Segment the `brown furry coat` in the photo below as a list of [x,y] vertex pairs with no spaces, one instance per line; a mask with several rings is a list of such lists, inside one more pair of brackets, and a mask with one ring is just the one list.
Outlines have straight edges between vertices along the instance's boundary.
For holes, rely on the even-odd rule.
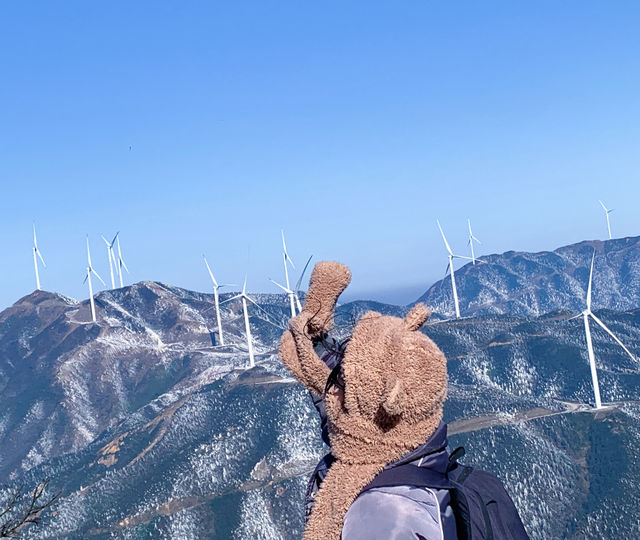
[[[384,467],[420,445],[432,435],[441,419],[447,386],[446,359],[437,346],[419,330],[431,314],[423,304],[416,304],[404,319],[367,311],[356,326],[342,362],[345,391],[335,386],[324,397],[327,413],[332,452],[337,460],[332,466],[319,491],[304,536],[304,540],[340,540],[344,517],[351,504],[361,491]],[[321,262],[314,267],[303,311],[289,322],[290,329],[283,334],[280,347],[281,358],[290,371],[312,392],[322,396],[330,370],[313,350],[312,338],[333,327],[333,316],[338,297],[350,282],[351,274],[347,266],[334,262]]]

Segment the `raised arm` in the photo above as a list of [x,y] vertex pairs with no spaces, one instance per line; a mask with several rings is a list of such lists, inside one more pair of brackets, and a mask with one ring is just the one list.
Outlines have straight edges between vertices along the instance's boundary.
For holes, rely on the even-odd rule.
[[289,330],[284,333],[282,337],[279,350],[282,361],[295,377],[310,390],[321,395],[330,372],[328,368],[315,352],[313,348],[313,338],[327,332],[333,327],[335,307],[339,296],[348,285],[352,275],[346,266],[336,262],[320,262],[315,266],[310,279],[309,289],[307,293],[302,311],[297,317],[291,319],[289,323]]

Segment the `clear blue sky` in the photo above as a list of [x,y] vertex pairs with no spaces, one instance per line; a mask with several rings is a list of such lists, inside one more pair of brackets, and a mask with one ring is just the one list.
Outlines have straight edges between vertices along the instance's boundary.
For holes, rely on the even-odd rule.
[[355,272],[350,296],[411,301],[443,274],[447,258],[434,220],[439,217],[455,250],[466,250],[466,218],[471,218],[481,253],[546,249],[607,235],[599,197],[612,207],[613,236],[640,235],[640,4],[636,2],[549,1],[525,2],[286,2],[125,2],[4,2],[0,9],[0,240],[0,308],[34,290],[30,224],[37,222],[40,247],[48,266],[41,274],[43,288],[86,299],[84,235],[90,234],[96,269],[107,279],[106,249],[100,237],[120,230],[125,258],[132,272],[127,281],[156,280],[198,290],[210,290],[200,253],[205,252],[220,280],[240,283],[248,270],[250,291],[277,291],[266,277],[282,278],[279,229],[285,229],[292,259],[300,265],[308,255],[347,262]]

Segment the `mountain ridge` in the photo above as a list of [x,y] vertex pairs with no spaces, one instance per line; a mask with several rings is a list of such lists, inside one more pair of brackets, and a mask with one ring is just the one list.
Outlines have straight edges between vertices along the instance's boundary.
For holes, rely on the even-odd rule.
[[[593,301],[595,306],[622,311],[640,306],[640,236],[608,240],[588,240],[549,251],[536,252],[508,251],[504,253],[478,256],[476,265],[469,263],[454,271],[462,316],[473,316],[483,314],[520,314],[535,316],[561,309],[573,311],[583,311],[592,255],[595,254],[593,285]],[[437,313],[450,318],[454,314],[450,275],[430,286],[415,302],[424,302]]]

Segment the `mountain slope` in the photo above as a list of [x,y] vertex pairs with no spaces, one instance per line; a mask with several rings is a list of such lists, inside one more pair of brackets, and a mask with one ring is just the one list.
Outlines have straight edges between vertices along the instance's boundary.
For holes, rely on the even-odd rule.
[[[46,459],[82,448],[104,430],[163,393],[212,380],[245,363],[244,327],[239,306],[232,303],[223,310],[227,347],[216,346],[215,319],[212,295],[194,293],[156,283],[145,282],[122,289],[102,292],[96,298],[99,323],[91,323],[88,302],[79,303],[47,292],[34,292],[0,314],[0,448],[0,477],[30,468]],[[258,295],[264,311],[252,315],[251,324],[267,338],[268,346],[256,342],[257,357],[272,353],[273,340],[282,330],[264,318],[269,310],[281,311],[285,304],[281,295]]]
[[[45,477],[62,496],[40,526],[31,530],[32,538],[186,538],[293,539],[302,536],[304,491],[309,473],[323,452],[317,417],[306,391],[292,379],[277,357],[276,345],[289,311],[286,295],[253,295],[261,308],[250,307],[258,366],[248,371],[242,314],[238,303],[224,304],[222,314],[227,347],[216,346],[214,296],[145,281],[122,289],[102,292],[97,296],[98,324],[89,323],[88,305],[41,291],[23,298],[0,316],[0,477],[28,486]],[[603,400],[619,404],[597,413],[579,404],[593,401],[583,324],[564,311],[541,316],[493,315],[428,323],[423,330],[442,348],[448,359],[450,387],[444,419],[452,424],[451,446],[466,445],[468,462],[494,471],[505,481],[533,538],[633,538],[639,534],[634,512],[640,502],[634,486],[640,483],[640,461],[636,458],[640,437],[640,368],[598,327],[592,331]],[[640,310],[622,312],[601,309],[596,313],[636,354],[640,356]],[[353,302],[337,308],[335,337],[348,336],[354,322],[368,309],[403,316],[407,308],[370,302]]]

